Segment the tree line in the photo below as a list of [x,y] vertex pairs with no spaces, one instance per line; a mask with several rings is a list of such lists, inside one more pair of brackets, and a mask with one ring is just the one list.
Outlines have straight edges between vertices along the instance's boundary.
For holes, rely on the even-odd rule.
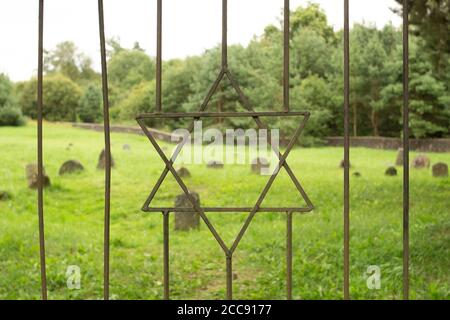
[[[333,31],[323,10],[316,3],[291,11],[291,63],[290,68],[291,110],[310,110],[312,115],[305,132],[309,143],[317,143],[327,136],[343,135],[343,31]],[[350,89],[351,127],[353,136],[376,136],[399,137],[402,129],[402,31],[391,24],[379,29],[370,24],[355,24],[350,31]],[[450,0],[434,0],[433,11],[425,10],[430,1],[417,1],[412,4],[411,18],[412,28],[410,40],[410,124],[412,137],[450,137],[450,36],[448,8],[439,4]],[[79,51],[73,42],[62,42],[53,50],[45,52],[44,103],[44,118],[50,121],[102,122],[102,100],[100,75],[93,70],[91,59]],[[235,45],[229,47],[229,66],[241,87],[258,111],[282,110],[283,58],[282,21],[279,25],[268,25],[260,37],[254,37],[247,46]],[[117,39],[109,39],[108,44],[108,71],[112,122],[132,123],[137,114],[155,111],[155,59],[146,54],[137,42],[133,48],[124,48]],[[220,46],[206,51],[200,55],[163,62],[163,110],[169,112],[197,111],[220,69]],[[5,112],[11,124],[22,124],[20,113],[32,118],[36,118],[36,79],[13,84],[3,74],[0,78],[0,125],[7,123],[1,115]],[[224,81],[211,101],[208,110],[223,111],[243,111],[237,95],[229,83]],[[218,119],[215,125],[238,128],[244,123],[238,119]],[[148,125],[170,129],[181,126],[180,122],[153,122]],[[295,127],[296,120],[284,120],[278,123],[286,132]]]

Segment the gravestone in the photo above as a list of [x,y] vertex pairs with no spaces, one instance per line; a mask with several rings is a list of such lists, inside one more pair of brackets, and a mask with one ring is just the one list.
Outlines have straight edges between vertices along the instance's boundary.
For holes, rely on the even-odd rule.
[[84,169],[83,165],[78,161],[76,160],[68,160],[61,166],[59,171],[59,175],[62,175],[74,173],[83,171]]
[[385,175],[390,176],[397,176],[397,169],[394,167],[390,167],[386,169],[385,174]]
[[[344,161],[343,159],[340,163],[340,168],[344,168]],[[349,162],[349,168],[351,168],[351,164]]]
[[361,177],[361,173],[359,172],[354,172],[353,175],[355,177]]
[[5,201],[11,199],[11,197],[10,193],[6,191],[0,190],[0,201]]
[[212,161],[208,161],[207,166],[207,168],[217,169],[221,169],[224,168],[224,164],[220,161],[216,160],[210,160]]
[[[106,153],[104,149],[100,153],[98,162],[97,167],[97,169],[105,169],[106,165]],[[114,167],[115,165],[114,159],[113,158],[111,154],[111,167]]]
[[266,158],[260,157],[253,159],[251,163],[251,169],[253,173],[261,174],[266,172],[270,167],[270,163],[269,162]]
[[[175,221],[175,225],[174,229],[181,231],[186,231],[191,229],[198,228],[200,223],[200,217],[198,213],[193,210],[193,212],[174,212],[175,216],[174,221]],[[175,208],[193,208],[193,206],[186,194],[182,194],[177,196],[175,200]],[[194,192],[189,194],[195,199],[196,204],[200,206],[200,199],[198,194]]]
[[131,146],[128,144],[124,144],[123,146],[123,150],[126,151],[130,151],[131,150]]
[[183,167],[182,167],[178,169],[177,170],[178,175],[182,178],[189,178],[191,176],[190,172],[187,168]]
[[416,169],[429,168],[430,166],[430,158],[424,155],[417,155],[413,160],[411,164],[412,167]]
[[[28,187],[32,189],[37,189],[38,187],[38,165],[34,163],[32,164],[28,164],[26,167],[26,176],[28,183]],[[50,178],[46,175],[45,170],[45,168],[43,168],[43,178],[42,183],[44,188],[50,186]]]
[[403,162],[404,150],[403,148],[399,148],[397,154],[397,156],[395,164],[397,166],[403,166]]
[[433,177],[448,177],[448,165],[445,163],[437,163],[432,166],[432,171]]

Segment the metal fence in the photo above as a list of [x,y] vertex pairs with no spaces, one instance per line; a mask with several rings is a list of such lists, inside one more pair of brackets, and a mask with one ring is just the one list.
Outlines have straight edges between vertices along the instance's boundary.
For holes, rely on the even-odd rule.
[[[192,208],[176,209],[177,212],[195,212],[199,214],[224,252],[226,260],[226,271],[227,299],[232,299],[232,262],[233,254],[256,213],[267,212],[277,212],[286,214],[286,299],[292,299],[292,218],[294,213],[306,213],[313,210],[313,205],[289,166],[286,159],[295,142],[300,135],[309,117],[309,112],[291,112],[289,99],[290,15],[290,0],[284,0],[284,27],[283,36],[284,40],[283,110],[268,112],[256,112],[233,76],[228,66],[227,36],[228,14],[228,0],[222,0],[222,60],[220,72],[197,113],[165,113],[162,109],[162,0],[157,0],[156,112],[155,113],[138,115],[137,121],[166,166],[143,207],[144,212],[158,212],[163,214],[164,260],[164,298],[169,300],[169,215],[176,208],[150,208],[151,201],[167,175],[171,173],[192,204]],[[264,208],[260,206],[277,175],[278,169],[271,175],[256,204],[250,208],[203,208],[198,205],[185,184],[173,167],[173,163],[183,147],[181,142],[170,159],[164,153],[150,131],[146,128],[144,120],[150,118],[185,118],[193,119],[189,131],[193,129],[194,122],[202,118],[235,117],[251,117],[260,129],[267,129],[266,125],[259,119],[263,117],[298,116],[304,117],[283,154],[275,146],[271,146],[279,159],[278,167],[284,167],[308,206],[301,208],[284,207],[278,208]],[[403,185],[403,299],[409,299],[409,123],[409,44],[408,0],[403,0],[403,6]],[[104,299],[109,300],[110,274],[111,154],[109,114],[109,98],[105,36],[103,0],[98,0],[99,28],[102,78],[105,157],[104,233]],[[344,205],[343,212],[344,228],[343,299],[350,299],[350,182],[349,166],[350,150],[349,116],[350,88],[349,0],[343,0],[344,6],[344,109]],[[39,15],[37,119],[38,128],[37,141],[38,175],[38,207],[41,283],[41,298],[47,300],[46,252],[45,247],[43,191],[43,72],[44,0],[39,0]],[[250,212],[232,247],[227,247],[208,219],[206,212]],[[223,113],[205,112],[208,103],[225,77],[229,79],[241,102],[248,111],[240,113]]]

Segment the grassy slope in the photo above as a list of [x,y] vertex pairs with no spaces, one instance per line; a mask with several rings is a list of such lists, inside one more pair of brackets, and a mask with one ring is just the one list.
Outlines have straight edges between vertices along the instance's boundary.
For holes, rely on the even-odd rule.
[[[95,169],[97,158],[103,144],[103,134],[46,123],[45,132],[45,165],[53,186],[45,191],[45,204],[49,297],[53,299],[77,298],[82,299],[98,299],[102,298],[103,172]],[[145,137],[122,134],[112,134],[113,154],[117,165],[112,176],[111,293],[114,299],[159,299],[162,294],[162,220],[160,214],[142,214],[140,208],[163,166]],[[351,292],[354,299],[401,299],[402,281],[402,232],[402,186],[401,169],[397,177],[385,177],[383,173],[386,166],[395,159],[395,152],[363,149],[352,149],[352,171],[360,171],[363,177],[351,179]],[[295,149],[288,160],[316,206],[314,213],[294,217],[294,297],[305,299],[338,299],[342,297],[342,172],[338,165],[343,156],[340,148]],[[0,204],[0,298],[39,298],[39,278],[36,192],[27,189],[24,170],[26,164],[35,161],[35,127],[30,125],[24,128],[0,128],[1,165],[0,170],[0,188],[11,191],[14,199]],[[411,290],[413,298],[450,298],[450,279],[448,273],[450,265],[450,179],[433,179],[426,170],[411,172],[411,251],[412,259]],[[235,255],[234,270],[237,278],[234,283],[234,298],[260,298],[283,299],[285,294],[285,216],[281,214],[257,214]],[[171,298],[223,298],[225,294],[225,261],[223,253],[203,223],[199,232],[171,233]],[[216,171],[213,180],[210,171],[202,166],[190,167],[193,177],[186,180],[188,186],[200,193],[203,205],[253,205],[267,178],[250,175],[248,166],[230,166],[225,170]],[[246,214],[209,214],[219,232],[229,245],[245,220]],[[282,171],[264,205],[296,204],[297,197],[286,174]],[[86,172],[70,177],[59,177],[57,173],[60,165],[67,159],[78,159],[86,166]],[[380,265],[382,274],[382,290],[367,290],[365,272],[368,265]],[[65,273],[68,265],[79,265],[82,272],[81,290],[67,290]],[[170,204],[180,191],[171,177],[157,200],[161,204]],[[430,154],[432,161],[450,162],[450,154]],[[132,149],[128,152],[121,150],[124,143],[130,144]],[[69,142],[75,146],[67,150]]]

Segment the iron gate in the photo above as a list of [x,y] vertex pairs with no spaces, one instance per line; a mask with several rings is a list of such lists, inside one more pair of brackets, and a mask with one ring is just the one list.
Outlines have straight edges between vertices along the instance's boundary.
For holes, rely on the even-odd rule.
[[[311,202],[287,163],[286,159],[296,139],[291,140],[284,154],[272,146],[279,159],[278,167],[283,166],[293,181],[307,204],[306,208],[261,208],[260,206],[273,181],[276,177],[276,173],[272,174],[254,208],[203,208],[197,205],[184,183],[173,168],[173,162],[179,153],[183,145],[179,145],[170,161],[166,156],[144,124],[144,118],[190,118],[194,121],[204,117],[252,117],[259,128],[267,128],[259,118],[263,116],[303,116],[303,120],[297,129],[294,137],[299,137],[309,117],[309,112],[291,112],[289,106],[289,74],[290,0],[284,0],[284,18],[283,37],[284,41],[283,86],[283,111],[255,112],[251,104],[239,86],[228,67],[227,34],[228,16],[228,0],[222,0],[222,63],[219,75],[209,91],[198,113],[165,113],[162,109],[162,0],[157,0],[157,44],[156,67],[156,113],[139,115],[137,121],[166,165],[164,170],[155,187],[143,207],[144,212],[161,212],[163,216],[164,254],[164,298],[169,300],[169,214],[176,208],[150,208],[151,201],[162,182],[170,171],[193,205],[193,209],[185,209],[180,211],[199,213],[226,255],[227,299],[232,299],[232,256],[255,214],[259,212],[274,212],[285,213],[287,217],[286,248],[286,260],[287,266],[286,283],[287,299],[292,299],[292,217],[295,212],[306,213],[314,209]],[[403,299],[409,299],[409,86],[409,35],[408,0],[403,0],[403,185]],[[107,69],[103,0],[98,0],[99,28],[101,59],[103,103],[105,159],[104,231],[104,299],[109,300],[110,256],[110,215],[111,185],[111,152],[109,114],[109,95]],[[350,299],[349,285],[350,281],[349,267],[350,263],[350,173],[349,166],[350,150],[349,117],[350,87],[349,12],[349,0],[344,0],[344,6],[344,126],[344,208],[343,212],[344,228],[344,250],[343,295],[344,299]],[[46,252],[45,245],[43,192],[43,42],[44,0],[39,0],[37,102],[38,207],[41,283],[41,298],[47,300]],[[250,212],[233,245],[228,249],[204,213],[209,211],[224,212]],[[224,77],[228,78],[247,112],[239,113],[223,113],[205,112],[208,103]]]

